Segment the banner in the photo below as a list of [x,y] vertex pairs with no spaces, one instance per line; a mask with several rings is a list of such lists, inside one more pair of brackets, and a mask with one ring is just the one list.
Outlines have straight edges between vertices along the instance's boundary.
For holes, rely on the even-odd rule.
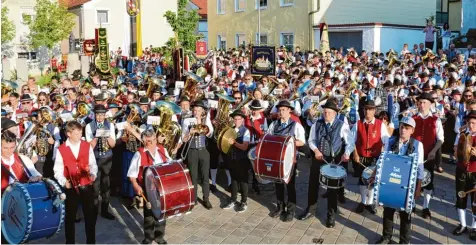
[[275,47],[267,46],[253,46],[251,52],[251,75],[275,75],[276,69],[275,70],[276,64],[276,51]]
[[96,43],[95,44],[95,39],[89,39],[84,41],[82,45],[83,51],[82,51],[85,56],[93,56],[94,54]]
[[196,56],[200,58],[204,58],[206,57],[208,52],[207,51],[207,43],[204,41],[196,41]]
[[98,57],[95,59],[99,59],[97,61],[98,68],[101,73],[109,73],[110,71],[109,54],[107,38],[107,32],[105,28],[99,28],[98,31]]

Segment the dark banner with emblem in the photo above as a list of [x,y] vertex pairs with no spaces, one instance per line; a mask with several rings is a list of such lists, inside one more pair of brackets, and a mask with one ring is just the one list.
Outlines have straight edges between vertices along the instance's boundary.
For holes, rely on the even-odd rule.
[[275,47],[267,46],[253,46],[251,54],[251,74],[256,75],[275,75],[276,67],[276,55],[275,57],[276,52]]
[[109,73],[110,69],[109,56],[108,44],[107,39],[107,32],[105,28],[99,28],[98,31],[98,44],[97,42],[98,48],[98,54],[96,66],[100,71],[102,73]]

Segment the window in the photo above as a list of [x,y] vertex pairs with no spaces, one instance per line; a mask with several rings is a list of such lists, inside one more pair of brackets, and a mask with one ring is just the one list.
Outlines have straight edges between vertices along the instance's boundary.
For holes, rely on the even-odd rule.
[[293,51],[294,43],[294,34],[292,33],[281,33],[281,39],[280,42],[282,43],[280,44],[285,46],[287,51]]
[[257,2],[257,7],[259,6],[261,8],[267,8],[268,4],[268,1],[266,0],[255,0],[257,1],[256,4]]
[[18,52],[17,54],[19,59],[20,58],[27,59],[28,61],[32,61],[37,59],[37,57],[36,52]]
[[261,45],[267,45],[268,42],[267,37],[268,37],[267,34],[263,33],[258,34],[257,32],[256,37],[256,44]]
[[287,6],[293,6],[294,4],[294,0],[280,0],[280,6],[284,7]]
[[240,45],[246,46],[246,35],[244,34],[236,34],[236,47],[242,46]]
[[109,24],[108,12],[110,11],[107,10],[97,10],[97,23],[100,24]]
[[225,14],[225,0],[217,0],[217,14]]
[[218,35],[218,49],[226,50],[227,49],[226,44],[226,38],[220,35]]
[[246,7],[246,0],[235,0],[235,12],[241,12],[245,11]]

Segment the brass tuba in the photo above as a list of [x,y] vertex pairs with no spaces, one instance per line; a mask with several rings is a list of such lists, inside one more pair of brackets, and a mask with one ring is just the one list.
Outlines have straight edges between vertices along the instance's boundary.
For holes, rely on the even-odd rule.
[[[137,127],[135,124],[141,121],[140,111],[140,107],[136,104],[130,104],[128,105],[129,113],[126,120],[130,125],[131,125],[132,129],[137,131]],[[129,133],[126,130],[122,136],[122,140],[126,143],[126,149],[132,152],[136,152],[139,146],[139,143],[140,139],[137,139],[134,135]]]
[[462,163],[465,164],[469,163],[470,157],[471,157],[470,153],[472,148],[472,142],[473,142],[471,134],[469,133],[463,132],[467,130],[465,126],[463,130],[460,129],[460,136],[457,147],[457,152],[456,157],[457,155],[457,161]]
[[[156,108],[160,113],[160,121],[157,128],[156,133],[157,136],[161,135],[165,136],[165,142],[163,142],[164,148],[171,154],[176,148],[180,140],[182,134],[182,130],[180,124],[172,120],[172,115],[181,113],[181,108],[175,104],[170,102],[162,101],[157,101],[156,104]],[[172,159],[175,156],[171,155]]]
[[231,125],[231,121],[229,117],[230,111],[230,107],[231,103],[235,102],[235,99],[229,96],[221,94],[216,94],[219,98],[217,112],[216,118],[213,120],[214,128],[214,138],[218,140],[219,135],[221,130],[222,130],[226,127],[232,126]]
[[148,87],[146,93],[146,97],[151,98],[152,100],[152,95],[157,88],[165,88],[166,86],[166,82],[163,78],[163,76],[151,75],[152,76],[148,76]]
[[79,102],[77,105],[76,112],[73,116],[73,119],[77,121],[84,127],[86,126],[86,119],[90,116],[91,112],[92,111],[90,106],[85,102]]
[[206,89],[213,80],[212,80],[202,85],[199,84],[204,82],[204,78],[198,75],[205,75],[207,74],[202,71],[206,68],[200,69],[200,67],[197,71],[197,75],[191,72],[185,71],[184,73],[187,77],[183,90],[182,96],[187,96],[192,102],[194,101],[198,101],[203,99],[205,95],[204,96],[203,90]]

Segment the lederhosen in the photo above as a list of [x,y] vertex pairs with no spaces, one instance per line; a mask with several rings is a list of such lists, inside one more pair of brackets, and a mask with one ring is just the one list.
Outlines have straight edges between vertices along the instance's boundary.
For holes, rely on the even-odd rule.
[[[107,211],[109,205],[110,197],[110,180],[109,178],[111,170],[113,153],[111,148],[104,152],[105,153],[100,153],[98,147],[100,138],[98,138],[98,142],[93,150],[97,162],[98,170],[96,179],[93,186],[95,192],[96,198],[101,194],[101,211]],[[96,134],[98,121],[94,120],[89,124],[94,137]],[[109,133],[111,125],[109,121],[105,120],[103,123],[103,129]]]
[[[337,163],[342,156],[345,143],[344,139],[340,135],[344,122],[336,118],[331,126],[329,128],[323,119],[316,120],[315,131],[315,139],[317,140],[316,145],[326,161],[330,163],[332,162]],[[313,156],[310,171],[309,180],[308,203],[308,208],[309,212],[315,213],[317,206],[319,183],[320,167],[328,163],[324,161],[320,161],[314,158]],[[338,194],[342,192],[343,188],[341,189],[327,189],[328,199],[328,217],[333,216],[337,211],[337,200]]]
[[[406,244],[410,243],[411,237],[411,214],[404,211],[399,211],[400,219],[400,243]],[[384,206],[383,219],[383,238],[391,238],[393,234],[394,212],[395,214],[396,209],[387,207]],[[392,152],[396,154],[400,154],[399,143],[399,137],[391,137],[388,143]],[[413,153],[418,150],[415,146],[416,140],[412,137],[407,144],[407,148],[404,155],[409,155]]]
[[[296,172],[297,164],[292,168],[291,177],[290,181],[286,184],[280,182],[276,182],[275,185],[278,208],[281,207],[284,209],[285,206],[288,213],[294,213],[296,206],[296,189],[295,184]],[[296,122],[291,119],[289,119],[285,127],[278,118],[275,123],[273,130],[273,135],[288,136],[294,136],[295,132],[295,128]],[[286,205],[285,204],[284,198],[285,186],[287,190],[288,201]]]
[[[236,201],[238,189],[239,184],[242,197],[241,202],[246,204],[248,193],[248,174],[250,167],[247,155],[247,150],[243,151],[235,146],[233,146],[229,154],[230,164],[229,163],[230,172],[232,180],[231,197],[232,202]],[[236,141],[237,143],[241,144],[243,143],[244,135],[247,129],[243,124],[238,130]]]
[[[458,160],[455,175],[456,199],[456,208],[461,209],[467,209],[467,203],[468,195],[471,195],[471,203],[476,201],[474,197],[473,193],[467,195],[463,198],[459,197],[458,192],[463,191],[463,192],[468,191],[474,188],[476,184],[476,157],[471,155],[470,155],[468,164],[461,161],[459,154],[458,155]],[[476,147],[476,137],[471,135],[470,133],[466,132],[464,137],[470,137],[471,145],[472,147]],[[458,152],[461,144],[466,144],[466,143],[461,136],[458,145]],[[476,213],[476,207],[472,205],[473,214]]]
[[[210,189],[209,179],[210,171],[210,155],[206,147],[206,141],[207,137],[204,135],[198,135],[190,138],[190,148],[187,157],[187,163],[194,186],[195,198],[199,198],[197,196],[198,185],[199,183],[202,187],[204,201],[208,200]],[[193,125],[189,125],[189,129],[191,129]]]
[[[382,121],[375,118],[373,124],[363,122],[359,120],[357,123],[356,148],[358,154],[360,158],[360,164],[358,164],[355,170],[357,175],[360,177],[364,169],[364,168],[361,164],[365,165],[366,167],[374,165],[380,154],[383,146],[383,142],[381,140],[381,131]],[[362,178],[359,178],[359,185],[364,185]]]

